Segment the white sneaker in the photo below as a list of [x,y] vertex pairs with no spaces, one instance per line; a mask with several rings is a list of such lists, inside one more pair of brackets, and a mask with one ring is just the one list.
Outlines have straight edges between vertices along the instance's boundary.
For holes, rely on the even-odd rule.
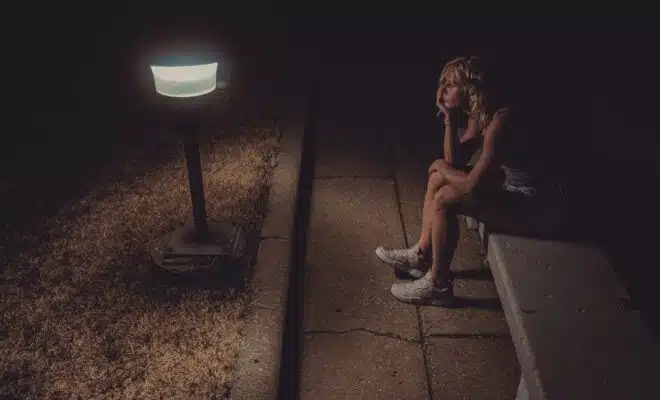
[[438,287],[432,283],[430,271],[421,278],[415,281],[407,282],[394,283],[391,288],[391,294],[398,300],[405,303],[420,305],[428,305],[444,307],[449,307],[455,304],[455,298],[453,292],[453,286],[451,283],[444,287]]
[[424,255],[424,252],[420,249],[418,243],[410,249],[388,249],[381,246],[376,249],[376,255],[385,263],[395,268],[406,272],[415,279],[418,279],[422,277],[430,267],[430,257]]

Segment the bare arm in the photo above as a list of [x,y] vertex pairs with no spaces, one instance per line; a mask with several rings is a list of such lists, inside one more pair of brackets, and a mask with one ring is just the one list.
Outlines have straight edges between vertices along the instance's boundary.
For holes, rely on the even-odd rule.
[[443,147],[444,159],[447,164],[452,165],[454,160],[453,147],[453,136],[452,127],[447,118],[445,118],[445,125],[444,140]]
[[[454,129],[449,122],[448,124],[445,118],[445,127],[443,148],[444,152],[444,159],[446,163],[452,165],[455,157],[453,149],[453,145],[454,137],[457,136],[452,130]],[[465,134],[460,138],[459,143],[462,144],[478,136],[478,124],[475,118],[469,118],[467,128]]]
[[500,113],[495,116],[484,131],[484,140],[482,152],[477,162],[472,170],[468,173],[449,167],[443,170],[445,177],[450,184],[464,193],[469,193],[483,177],[485,173],[491,166],[495,158],[495,147],[496,139],[502,131],[504,121],[507,117],[508,113]]

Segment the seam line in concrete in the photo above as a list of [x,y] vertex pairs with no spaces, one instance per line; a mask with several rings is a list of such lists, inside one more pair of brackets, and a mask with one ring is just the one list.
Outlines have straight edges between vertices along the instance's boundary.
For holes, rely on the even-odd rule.
[[[428,364],[428,360],[426,354],[427,345],[426,342],[426,338],[423,333],[423,325],[420,307],[415,305],[416,311],[415,309],[418,323],[418,328],[420,335],[420,345],[422,353],[422,357],[424,368],[425,375],[426,379],[426,395],[428,399],[432,399],[433,395],[430,370]],[[402,222],[403,224],[403,216],[401,216]],[[397,198],[398,201],[398,195]],[[406,242],[407,245],[407,239]]]
[[338,330],[306,330],[304,334],[343,334],[357,332],[363,332],[372,334],[376,336],[389,338],[398,340],[403,341],[414,344],[419,344],[420,342],[418,340],[410,339],[397,335],[390,333],[380,332],[364,328],[350,328],[352,329]]
[[[423,333],[423,323],[420,308],[419,306],[415,306],[416,318],[417,316],[418,330],[420,339],[419,341],[422,353],[422,357],[426,382],[426,397],[430,399],[433,398],[430,369],[426,355],[426,339]],[[396,158],[396,154],[392,154],[395,160],[394,167],[394,175],[393,179],[396,203],[404,239],[404,243],[406,248],[410,247],[403,214],[398,180],[396,175],[398,163]]]

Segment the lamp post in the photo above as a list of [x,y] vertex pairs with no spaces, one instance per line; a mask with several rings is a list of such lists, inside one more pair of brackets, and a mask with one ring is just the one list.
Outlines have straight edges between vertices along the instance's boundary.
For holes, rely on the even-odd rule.
[[171,114],[175,117],[177,131],[182,137],[187,168],[192,207],[193,220],[157,240],[152,252],[152,256],[157,265],[171,272],[188,272],[217,266],[222,263],[234,262],[244,254],[246,242],[244,229],[239,223],[226,221],[211,221],[207,219],[198,137],[202,118],[212,98],[209,94],[219,88],[224,89],[228,83],[228,64],[223,64],[217,57],[199,54],[185,56],[179,55],[162,57],[150,65],[156,91]]

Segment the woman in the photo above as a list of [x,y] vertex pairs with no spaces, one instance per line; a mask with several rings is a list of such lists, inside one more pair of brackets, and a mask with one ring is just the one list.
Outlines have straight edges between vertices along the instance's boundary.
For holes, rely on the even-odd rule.
[[[417,280],[392,284],[391,294],[402,302],[424,305],[448,306],[454,303],[452,277],[450,265],[458,238],[457,214],[470,215],[492,227],[513,230],[517,233],[550,233],[555,227],[549,221],[559,221],[555,216],[543,211],[549,209],[543,206],[560,197],[556,187],[541,179],[543,175],[542,157],[533,151],[535,139],[526,135],[531,131],[522,124],[521,114],[501,95],[506,92],[489,82],[477,57],[460,57],[447,63],[440,76],[436,99],[436,104],[445,122],[444,159],[437,160],[430,166],[427,192],[424,201],[422,231],[418,242],[411,249],[387,249],[380,246],[375,252],[381,260],[397,269],[404,271]],[[477,140],[481,142],[474,165],[470,167],[465,165],[468,157],[457,150],[466,148],[463,144]],[[463,112],[468,118],[467,130],[462,137],[460,146],[454,146],[457,136],[456,123]]]

